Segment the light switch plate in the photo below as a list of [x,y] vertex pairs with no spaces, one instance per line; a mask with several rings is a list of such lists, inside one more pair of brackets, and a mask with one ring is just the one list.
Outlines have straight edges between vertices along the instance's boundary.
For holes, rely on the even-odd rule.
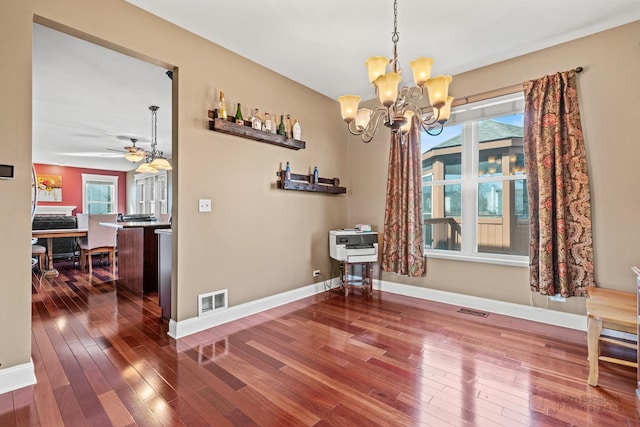
[[199,212],[211,212],[211,200],[209,199],[199,199]]

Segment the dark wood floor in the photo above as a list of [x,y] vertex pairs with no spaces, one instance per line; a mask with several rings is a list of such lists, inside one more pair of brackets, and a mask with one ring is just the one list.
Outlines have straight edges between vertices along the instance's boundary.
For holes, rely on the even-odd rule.
[[167,336],[167,322],[161,320],[156,295],[139,298],[119,289],[109,269],[95,268],[93,276],[72,268],[61,269],[61,276],[33,285],[32,353],[38,384],[0,396],[0,426],[176,425],[193,426],[447,426],[615,426],[640,425],[634,409],[635,369],[602,364],[599,388],[586,385],[588,371],[586,333],[489,314],[486,318],[458,312],[459,308],[376,291],[371,301],[356,295],[322,294],[175,341]]

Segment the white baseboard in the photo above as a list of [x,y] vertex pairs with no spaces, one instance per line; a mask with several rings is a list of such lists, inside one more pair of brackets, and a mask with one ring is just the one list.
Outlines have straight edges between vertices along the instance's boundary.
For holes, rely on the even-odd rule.
[[470,308],[527,320],[584,331],[588,330],[586,316],[547,309],[489,299],[408,285],[399,284],[394,282],[374,280],[374,288],[380,290],[401,295]]
[[[307,286],[256,300],[219,310],[203,316],[191,318],[180,321],[170,320],[169,325],[169,336],[177,339],[235,320],[245,317],[311,296],[324,291],[324,282],[319,282]],[[337,286],[340,280],[336,278],[331,281],[331,286]]]
[[[386,292],[481,310],[504,315],[577,330],[586,331],[586,316],[556,311],[547,309],[459,294],[385,281],[374,280],[373,288]],[[204,316],[191,318],[180,321],[170,320],[168,334],[173,338],[177,339],[235,320],[248,316],[319,293],[324,291],[324,284],[321,282],[224,309]],[[334,278],[331,282],[332,287],[339,286],[339,278]]]
[[10,392],[25,387],[36,384],[36,381],[34,365],[32,359],[29,362],[0,370],[0,394]]

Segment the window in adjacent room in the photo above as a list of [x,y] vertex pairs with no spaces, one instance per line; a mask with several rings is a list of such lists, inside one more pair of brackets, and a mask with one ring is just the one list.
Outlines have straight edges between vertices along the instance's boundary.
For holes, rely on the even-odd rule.
[[83,213],[94,214],[116,213],[117,209],[118,193],[117,194],[118,184],[118,176],[82,174],[83,204]]
[[519,264],[527,261],[529,237],[528,199],[524,163],[523,136],[523,95],[518,93],[462,106],[453,109],[451,118],[440,136],[434,137],[426,134],[422,135],[423,198],[425,243],[428,254],[446,257],[469,257],[479,260],[498,260]]
[[155,174],[151,174],[141,173],[134,176],[136,187],[136,214],[149,214],[156,215],[164,213],[168,213],[168,205],[167,200],[168,196],[167,185],[167,172],[163,170]]

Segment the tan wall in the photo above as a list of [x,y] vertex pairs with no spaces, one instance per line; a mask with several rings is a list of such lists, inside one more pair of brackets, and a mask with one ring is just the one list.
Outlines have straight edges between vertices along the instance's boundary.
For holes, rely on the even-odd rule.
[[[629,268],[640,263],[640,223],[638,219],[640,204],[636,173],[640,150],[640,145],[635,124],[640,116],[640,82],[637,71],[640,67],[638,40],[640,21],[612,30],[456,76],[452,84],[453,96],[462,97],[482,93],[580,66],[586,70],[578,77],[582,118],[592,185],[593,225],[597,282],[599,286],[634,292],[635,277]],[[529,304],[528,268],[512,267],[437,259],[428,259],[428,272],[426,278],[408,279],[391,274],[382,274],[385,280],[522,304]],[[349,224],[370,223],[382,229],[384,218],[384,204],[389,138],[388,131],[367,145],[353,137],[348,142],[349,178],[353,191],[349,205]],[[565,303],[550,303],[549,308],[578,313],[584,312],[584,298],[574,298]],[[547,301],[537,295],[533,302],[538,306],[545,306]]]
[[[306,173],[317,164],[321,177],[339,177],[348,188],[345,136],[336,102],[119,0],[7,0],[0,3],[0,51],[7,62],[0,84],[0,160],[16,166],[16,179],[0,182],[0,200],[12,200],[12,204],[0,203],[2,240],[13,244],[0,246],[2,265],[0,312],[4,321],[0,323],[0,369],[27,362],[30,356],[30,269],[29,265],[31,132],[31,43],[33,20],[75,33],[83,33],[101,44],[154,61],[158,65],[179,67],[174,77],[178,94],[174,112],[174,226],[178,249],[176,262],[177,284],[174,318],[179,321],[197,314],[197,295],[225,288],[229,289],[229,305],[234,305],[279,293],[312,283],[312,269],[328,272],[330,267],[327,245],[327,229],[345,226],[347,197],[275,189],[276,171],[288,160],[294,173]],[[206,117],[219,88],[224,88],[230,108],[237,102],[271,112],[299,117],[307,149],[297,151],[208,131]],[[213,213],[197,212],[198,198],[212,199]]]

